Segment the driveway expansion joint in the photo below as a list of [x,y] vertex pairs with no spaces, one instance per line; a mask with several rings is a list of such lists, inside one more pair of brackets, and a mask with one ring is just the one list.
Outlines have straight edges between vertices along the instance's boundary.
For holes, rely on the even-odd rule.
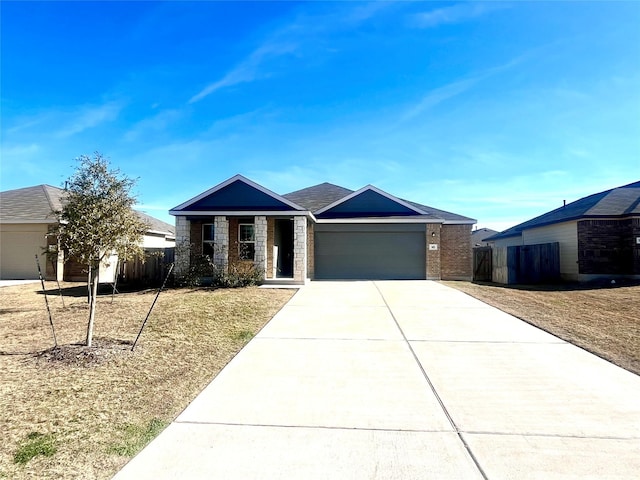
[[434,385],[419,359],[416,353],[387,301],[379,287],[377,282],[372,282],[388,309],[391,316],[402,336],[412,355],[442,410],[468,454],[481,475],[485,480],[489,480],[489,478],[465,439],[437,391]]
[[275,428],[310,429],[336,430],[353,431],[389,432],[425,433],[432,434],[456,434],[457,432],[453,430],[433,429],[415,429],[393,428],[359,427],[336,426],[314,425],[273,424],[249,423],[223,422],[183,421],[176,421],[172,422],[176,424],[210,426],[208,425],[247,427]]

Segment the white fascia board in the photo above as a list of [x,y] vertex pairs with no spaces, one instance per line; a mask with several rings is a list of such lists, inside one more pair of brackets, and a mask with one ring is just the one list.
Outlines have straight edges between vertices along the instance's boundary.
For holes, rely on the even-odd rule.
[[367,224],[374,223],[403,224],[409,223],[416,224],[441,224],[445,222],[441,219],[429,219],[409,217],[405,218],[395,218],[373,217],[365,217],[361,218],[350,218],[328,219],[317,219],[315,223],[322,224],[330,224],[334,223],[345,224]]
[[466,224],[473,225],[477,223],[477,220],[470,219],[472,220],[446,220],[442,222],[442,223],[446,225],[459,224]]
[[315,212],[316,214],[320,214],[333,208],[369,190],[379,194],[390,200],[403,206],[419,214],[424,215],[429,213],[415,207],[400,199],[372,185],[368,185],[332,203]]
[[192,211],[170,210],[168,214],[175,216],[284,216],[282,217],[291,216],[309,216],[311,212],[305,211],[297,211],[299,210],[291,211]]
[[171,232],[156,230],[147,230],[145,233],[147,234],[165,236],[165,237],[168,236],[174,235],[170,233]]
[[258,184],[239,174],[236,175],[183,203],[173,208],[171,211],[181,210],[214,193],[217,191],[222,189],[234,182],[239,180],[246,184],[275,199],[282,202],[296,210],[304,210],[302,207]]

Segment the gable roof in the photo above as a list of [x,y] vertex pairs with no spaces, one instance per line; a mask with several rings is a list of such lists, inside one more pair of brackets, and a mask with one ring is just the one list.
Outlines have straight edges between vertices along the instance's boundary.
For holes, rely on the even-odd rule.
[[482,243],[486,243],[486,238],[487,238],[500,232],[498,232],[492,229],[486,228],[481,228],[475,230],[471,232],[471,240],[472,246],[478,246],[482,244]]
[[632,215],[640,215],[640,181],[587,196],[515,226],[484,240],[491,241],[521,235],[523,230],[559,223],[572,220],[591,218],[614,217],[620,217]]
[[[308,209],[316,215],[322,216],[322,212],[350,198],[367,189],[376,192],[381,192],[382,195],[412,210],[413,212],[413,218],[437,221],[465,223],[475,223],[474,219],[399,198],[382,191],[373,186],[369,186],[359,190],[357,192],[337,185],[325,182],[314,186],[299,190],[283,195],[283,196]],[[395,217],[400,218],[407,215],[396,215]],[[390,215],[385,215],[389,218],[395,218]]]
[[315,215],[319,217],[334,218],[370,217],[383,216],[423,215],[425,212],[416,207],[411,205],[406,202],[371,185],[367,185],[359,190],[351,193],[316,211]]
[[280,211],[305,211],[304,208],[283,197],[240,175],[236,175],[172,209],[168,212],[173,215],[184,215],[193,213],[200,214],[227,212]]
[[[65,199],[65,191],[60,188],[44,184],[0,192],[0,223],[57,223],[57,219],[53,212],[60,211],[63,207]],[[172,237],[176,236],[174,226],[139,211],[134,210],[138,217],[149,225],[149,232],[161,233]]]

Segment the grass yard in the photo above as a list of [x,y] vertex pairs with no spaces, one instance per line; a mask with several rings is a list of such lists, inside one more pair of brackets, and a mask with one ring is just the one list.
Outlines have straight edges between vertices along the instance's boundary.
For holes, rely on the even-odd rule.
[[445,281],[444,284],[457,289],[541,328],[569,342],[579,346],[628,370],[640,375],[640,285],[593,288],[585,286],[504,286],[493,284]]
[[[0,292],[0,429],[2,436],[0,455],[0,478],[65,478],[108,479],[177,416],[202,389],[292,296],[295,290],[246,288],[232,290],[180,289],[162,292],[134,353],[130,347],[154,298],[155,291],[116,294],[112,304],[110,294],[98,298],[94,338],[95,348],[91,350],[74,345],[84,340],[88,315],[85,285],[65,283],[63,287],[65,308],[55,290],[49,295],[58,341],[64,348],[52,351],[53,342],[43,295],[39,294],[40,284],[3,287]],[[47,282],[47,288],[54,288],[55,283]]]

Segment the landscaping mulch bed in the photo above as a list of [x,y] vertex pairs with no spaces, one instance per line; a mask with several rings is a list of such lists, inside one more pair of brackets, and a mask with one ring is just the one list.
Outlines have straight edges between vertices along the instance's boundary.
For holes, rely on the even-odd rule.
[[496,284],[446,281],[443,284],[453,287],[532,324],[569,342],[579,346],[628,370],[640,375],[640,285],[627,283],[592,285],[567,284],[535,286],[518,285],[508,286]]
[[117,294],[112,298],[106,291],[98,299],[93,347],[83,346],[88,318],[87,290],[84,284],[66,283],[62,285],[65,307],[53,281],[47,283],[49,303],[51,307],[58,345],[54,344],[44,299],[38,283],[0,288],[0,429],[3,435],[0,453],[0,478],[23,479],[81,478],[86,479],[109,479],[151,439],[175,418],[235,355],[292,296],[296,290],[247,288],[233,289],[169,289],[161,294],[134,352],[131,348],[156,294],[155,289]]

